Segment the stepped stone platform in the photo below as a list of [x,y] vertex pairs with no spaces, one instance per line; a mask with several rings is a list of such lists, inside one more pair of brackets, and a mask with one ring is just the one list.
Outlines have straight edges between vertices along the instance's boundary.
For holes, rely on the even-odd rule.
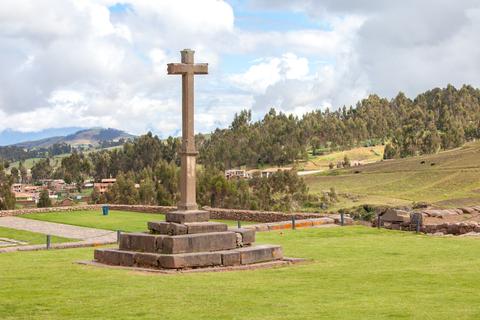
[[209,221],[209,211],[194,210],[196,211],[176,211],[168,213],[165,221],[148,222],[149,232],[141,233],[124,233],[120,235],[119,249],[97,249],[94,253],[94,260],[98,263],[107,265],[159,269],[184,269],[218,267],[227,267],[247,265],[283,260],[282,247],[275,245],[254,245],[255,239],[255,230],[239,228],[228,229],[227,224]]

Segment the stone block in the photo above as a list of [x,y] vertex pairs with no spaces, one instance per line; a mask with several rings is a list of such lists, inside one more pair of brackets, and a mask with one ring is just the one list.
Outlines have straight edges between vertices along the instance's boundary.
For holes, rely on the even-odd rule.
[[120,250],[134,251],[145,252],[149,252],[153,253],[161,251],[163,239],[168,236],[162,235],[157,235],[142,233],[124,233],[120,235]]
[[183,224],[176,223],[170,222],[161,221],[159,222],[148,222],[148,228],[151,232],[155,234],[172,235],[178,235],[187,234],[187,226]]
[[228,230],[231,231],[241,235],[241,241],[243,245],[247,245],[251,244],[255,242],[255,230],[251,229],[241,228],[232,228]]
[[192,253],[169,255],[159,255],[159,264],[162,268],[173,269],[191,268],[200,267],[205,267],[218,266],[222,264],[222,257],[220,253],[216,252],[202,252],[200,253]]
[[169,222],[179,223],[182,224],[192,222],[205,222],[209,220],[209,213],[208,211],[198,210],[192,210],[188,211],[176,211],[168,212],[166,215],[166,221]]
[[476,210],[470,207],[464,207],[462,208],[458,208],[465,214],[474,214]]
[[163,239],[163,244],[162,253],[171,254],[201,252],[205,252],[227,250],[236,248],[236,234],[233,232],[218,232],[214,233],[192,234],[174,236],[168,236]]
[[381,214],[381,221],[384,222],[410,222],[410,213],[406,211],[402,210],[394,209],[389,208],[382,216]]
[[282,249],[280,246],[270,245],[260,245],[256,246],[241,248],[237,250],[240,254],[241,265],[250,264],[263,262],[282,259],[283,257]]
[[[339,214],[332,214],[328,216],[330,217],[328,218],[327,217],[321,218],[317,218],[319,219],[333,219],[333,223],[337,224],[341,224],[341,215]],[[351,225],[353,224],[353,220],[348,214],[344,214],[344,225]],[[325,220],[323,221],[328,221],[329,220]],[[317,219],[313,219],[311,220],[315,220]],[[329,222],[325,222],[327,223]]]
[[160,255],[159,254],[151,253],[137,252],[134,257],[135,263],[136,266],[143,267],[158,268],[159,264],[159,259]]
[[135,263],[134,256],[135,258],[135,252],[124,251],[109,249],[97,249],[94,253],[94,257],[98,262],[110,265],[133,266]]
[[187,233],[190,234],[208,233],[215,232],[223,232],[228,230],[228,225],[224,223],[216,222],[194,222],[192,223],[185,223],[185,225],[187,229]]
[[241,260],[240,259],[240,252],[239,252],[235,250],[232,250],[228,251],[219,252],[221,253],[222,261],[222,265],[225,266],[231,266],[240,265]]

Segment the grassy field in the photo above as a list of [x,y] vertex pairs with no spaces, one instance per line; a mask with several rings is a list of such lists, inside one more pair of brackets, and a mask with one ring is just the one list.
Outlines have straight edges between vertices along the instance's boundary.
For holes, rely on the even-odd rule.
[[78,265],[75,261],[92,259],[93,248],[0,254],[0,318],[4,320],[19,319],[413,319],[480,319],[480,282],[475,280],[480,277],[480,248],[478,239],[430,237],[403,232],[389,231],[357,226],[359,227],[308,229],[292,231],[258,233],[258,242],[281,244],[287,256],[304,257],[313,261],[302,265],[263,270],[175,275],[159,275]]
[[317,193],[334,187],[338,193],[349,193],[357,196],[358,200],[343,198],[334,208],[348,207],[365,203],[376,204],[389,204],[394,205],[409,204],[415,201],[425,201],[443,207],[452,207],[476,204],[480,204],[480,142],[468,144],[461,148],[447,151],[433,155],[414,157],[396,160],[383,161],[349,169],[336,170],[306,177],[305,180],[311,191]]
[[299,170],[325,170],[329,168],[329,164],[332,163],[335,165],[339,162],[344,160],[345,155],[352,161],[364,163],[369,163],[379,161],[383,158],[384,145],[377,145],[379,146],[365,147],[360,147],[349,150],[337,152],[330,153],[325,155],[314,156],[310,155],[308,161],[304,162],[300,162],[299,166]]
[[[20,217],[38,220],[95,228],[110,230],[120,230],[132,232],[139,231],[143,231],[147,230],[147,222],[164,220],[165,216],[162,214],[155,214],[120,211],[110,211],[108,216],[103,216],[99,209],[99,211],[86,211],[64,212],[59,212],[39,213],[23,215]],[[236,221],[210,220],[213,221],[220,221],[228,224],[235,227],[237,223]],[[242,222],[242,224],[246,224],[249,222]]]
[[[55,168],[59,167],[62,159],[70,155],[71,154],[60,154],[62,155],[58,155],[54,156],[51,162],[51,165]],[[27,169],[31,169],[35,163],[45,158],[27,158],[29,159],[25,159],[23,164]],[[15,161],[15,162],[10,163],[10,168],[9,166],[8,172],[10,172],[9,170],[13,167],[19,168],[19,161]]]
[[[13,229],[10,228],[0,227],[0,238],[6,238],[20,241],[25,242],[30,245],[33,244],[46,244],[46,235],[44,234],[26,231]],[[51,236],[51,243],[58,243],[74,241],[76,240],[59,237]]]

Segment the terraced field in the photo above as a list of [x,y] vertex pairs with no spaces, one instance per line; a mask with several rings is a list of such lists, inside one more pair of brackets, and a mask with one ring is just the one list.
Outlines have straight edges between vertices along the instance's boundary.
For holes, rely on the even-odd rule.
[[457,149],[446,151],[433,155],[414,157],[404,159],[383,161],[349,169],[333,170],[304,178],[312,192],[319,193],[334,187],[338,193],[346,193],[351,195],[348,199],[341,196],[341,201],[333,208],[349,207],[366,203],[375,204],[387,204],[392,205],[407,204],[417,201],[425,201],[441,207],[451,207],[480,204],[480,142],[474,142]]
[[383,157],[384,145],[377,145],[379,146],[365,147],[360,147],[349,150],[335,152],[323,155],[314,156],[310,155],[308,161],[304,161],[299,163],[299,170],[313,170],[328,169],[330,163],[334,163],[336,166],[336,163],[344,160],[345,154],[352,162],[369,163],[380,161]]

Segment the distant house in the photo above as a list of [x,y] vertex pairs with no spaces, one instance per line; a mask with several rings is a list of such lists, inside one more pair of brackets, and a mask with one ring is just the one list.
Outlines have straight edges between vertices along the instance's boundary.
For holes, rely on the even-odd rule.
[[267,169],[262,170],[254,169],[249,171],[237,169],[226,170],[225,173],[225,177],[228,179],[250,179],[254,176],[266,177],[266,178],[270,177],[273,173],[280,171],[284,171],[291,170],[291,168],[269,168]]
[[39,186],[29,185],[25,184],[24,186],[23,184],[23,192],[28,193],[38,193],[45,188],[41,187],[43,186]]
[[281,171],[288,171],[292,169],[290,168],[267,168],[269,169],[257,170],[251,170],[247,172],[252,178],[255,175],[257,175],[261,177],[267,178],[274,174],[275,173]]
[[24,185],[20,183],[14,183],[16,184],[12,184],[11,191],[15,193],[25,192],[24,191],[23,185],[24,187]]
[[74,205],[74,200],[70,198],[66,198],[62,200],[58,202],[57,201],[57,206],[70,206]]
[[106,179],[102,179],[101,182],[104,183],[108,183],[112,184],[116,182],[116,178],[104,178]]
[[94,183],[93,188],[96,190],[101,194],[105,194],[108,190],[116,181],[116,179],[114,178],[110,178],[108,179],[102,179],[101,182],[97,183]]
[[91,181],[85,181],[85,183],[83,185],[84,188],[92,188],[94,187],[94,183]]
[[236,169],[225,170],[225,177],[228,179],[246,179],[250,178],[249,174],[244,170]]
[[35,201],[38,197],[37,195],[33,193],[21,192],[14,192],[15,197],[16,201]]
[[65,190],[66,186],[66,184],[64,180],[62,179],[42,179],[40,181],[44,187],[46,187],[50,190],[56,192],[61,192]]

